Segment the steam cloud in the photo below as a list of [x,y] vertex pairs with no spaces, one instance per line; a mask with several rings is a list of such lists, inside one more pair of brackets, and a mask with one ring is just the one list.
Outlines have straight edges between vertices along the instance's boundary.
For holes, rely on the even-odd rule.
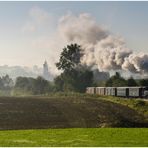
[[84,52],[84,56],[82,59],[82,63],[92,66],[94,65],[98,67],[98,69],[102,71],[119,70],[125,70],[129,71],[133,73],[148,73],[148,54],[146,53],[140,53],[136,54],[131,50],[127,48],[125,43],[123,39],[121,37],[117,36],[116,36],[111,33],[106,29],[97,24],[97,22],[88,14],[80,14],[79,16],[75,16],[71,14],[62,17],[59,22],[57,31],[59,36],[65,41],[69,43],[75,42],[83,46]]
[[[120,70],[125,70],[133,73],[144,74],[148,74],[148,53],[134,53],[131,49],[127,48],[123,38],[119,36],[114,35],[106,29],[98,24],[92,16],[86,13],[76,16],[70,13],[60,18],[60,19],[54,26],[56,30],[52,35],[48,33],[49,28],[53,28],[51,16],[51,14],[37,7],[35,7],[30,11],[29,15],[29,19],[23,28],[23,31],[29,31],[32,33],[38,33],[38,38],[35,38],[32,42],[33,47],[36,49],[48,49],[50,67],[51,67],[53,73],[57,73],[59,72],[54,64],[59,61],[59,56],[61,52],[63,47],[71,43],[77,43],[81,45],[84,50],[84,56],[81,60],[82,63],[92,67],[95,66],[101,71]],[[43,36],[39,35],[43,32],[47,32]]]

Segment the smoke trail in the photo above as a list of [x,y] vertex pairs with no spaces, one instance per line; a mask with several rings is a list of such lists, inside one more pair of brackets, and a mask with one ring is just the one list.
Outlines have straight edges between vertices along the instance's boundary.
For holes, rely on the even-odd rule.
[[99,70],[103,71],[118,70],[125,70],[129,71],[133,73],[148,73],[148,54],[146,53],[140,53],[136,54],[131,50],[127,48],[125,43],[123,39],[120,37],[114,35],[104,28],[97,24],[97,22],[88,14],[80,14],[79,16],[75,16],[71,14],[62,17],[59,22],[58,27],[58,34],[63,40],[67,41],[67,43],[71,42],[75,42],[81,45],[84,49],[84,56],[82,59],[82,63],[84,63],[90,66],[96,65],[97,66]]

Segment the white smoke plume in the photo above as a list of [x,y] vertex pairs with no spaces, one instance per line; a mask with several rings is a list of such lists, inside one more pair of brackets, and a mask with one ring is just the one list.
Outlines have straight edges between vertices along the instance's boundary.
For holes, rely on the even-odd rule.
[[[73,43],[77,43],[81,45],[84,50],[84,55],[82,59],[82,63],[86,64],[92,67],[97,67],[101,71],[124,70],[133,73],[139,73],[148,74],[148,53],[135,53],[127,47],[123,37],[114,35],[103,26],[99,25],[92,16],[86,13],[81,14],[76,16],[70,13],[61,17],[58,22],[52,24],[53,20],[53,16],[47,12],[37,7],[33,7],[29,13],[29,19],[23,28],[23,31],[29,31],[36,34],[33,35],[37,38],[33,38],[32,45],[34,49],[40,49],[41,53],[44,53],[43,49],[47,50],[46,54],[46,58],[51,68],[51,70],[54,74],[58,74],[59,72],[56,67],[55,64],[59,59],[60,54],[63,48],[68,44]],[[53,29],[53,34],[51,34],[51,29],[53,25],[56,30]],[[42,37],[42,33],[46,33],[43,35]]]
[[84,50],[84,56],[82,60],[82,63],[84,63],[90,66],[94,66],[93,65],[97,66],[99,70],[103,71],[118,70],[126,70],[133,73],[148,73],[148,54],[146,53],[140,53],[136,54],[131,50],[127,48],[125,43],[123,39],[121,37],[117,36],[116,36],[111,33],[106,29],[97,24],[97,22],[88,14],[81,14],[77,16],[70,14],[67,15],[62,17],[59,22],[57,32],[58,36],[64,41],[68,43],[75,43],[75,42],[81,45]]

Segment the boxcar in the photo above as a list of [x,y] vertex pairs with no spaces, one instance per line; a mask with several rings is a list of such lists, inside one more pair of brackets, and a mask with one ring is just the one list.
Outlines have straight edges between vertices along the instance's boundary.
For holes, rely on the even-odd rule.
[[106,87],[105,94],[108,95],[112,96],[116,96],[116,87]]
[[125,87],[117,87],[117,96],[122,97],[129,97],[129,88]]
[[111,95],[112,93],[112,88],[110,87],[106,87],[105,91],[105,95]]
[[129,97],[143,97],[144,91],[143,93],[144,88],[142,87],[129,87]]
[[112,96],[126,97],[137,98],[135,97],[139,98],[137,97],[142,98],[148,98],[148,87],[141,86],[143,87],[87,87],[86,89],[86,93],[93,94]]
[[143,96],[144,98],[148,98],[148,87],[144,87],[143,92]]
[[95,94],[96,92],[95,91],[95,87],[87,87],[86,89],[86,93],[91,94]]
[[114,96],[118,95],[117,94],[117,88],[115,87],[111,87],[111,94],[109,95]]
[[105,87],[96,87],[96,94],[101,95],[105,95]]
[[142,95],[144,98],[148,98],[148,86],[143,86],[142,89],[143,87]]

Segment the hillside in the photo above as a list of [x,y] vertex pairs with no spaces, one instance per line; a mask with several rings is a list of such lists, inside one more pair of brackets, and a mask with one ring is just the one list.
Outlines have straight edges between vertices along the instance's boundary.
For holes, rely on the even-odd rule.
[[0,97],[0,129],[24,129],[58,128],[82,127],[148,127],[148,123],[145,120],[144,116],[136,111],[126,106],[108,101],[88,96],[86,97],[72,97],[66,96],[68,97]]

